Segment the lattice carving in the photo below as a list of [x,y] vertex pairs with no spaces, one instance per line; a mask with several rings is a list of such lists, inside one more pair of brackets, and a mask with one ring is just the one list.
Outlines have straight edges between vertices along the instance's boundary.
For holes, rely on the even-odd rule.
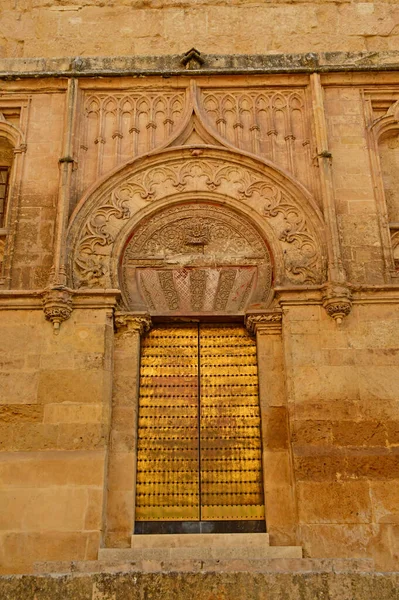
[[312,159],[311,138],[306,111],[305,91],[301,89],[293,90],[264,90],[248,89],[244,90],[202,90],[203,109],[219,135],[238,148],[266,158],[290,172],[310,188],[312,183],[311,172]]
[[163,144],[172,134],[181,122],[185,105],[185,91],[159,91],[153,92],[145,90],[125,93],[112,94],[108,93],[87,94],[84,103],[84,113],[79,153],[80,175],[80,193],[103,174],[137,156],[146,153]]

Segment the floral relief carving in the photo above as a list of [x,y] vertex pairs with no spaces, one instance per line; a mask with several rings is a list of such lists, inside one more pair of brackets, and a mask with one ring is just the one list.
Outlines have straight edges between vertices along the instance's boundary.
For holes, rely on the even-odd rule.
[[[280,244],[284,262],[286,280],[294,284],[320,283],[323,277],[323,266],[321,258],[320,242],[305,212],[290,191],[267,176],[234,161],[229,163],[225,157],[183,157],[170,157],[166,156],[163,164],[156,164],[133,173],[114,189],[100,205],[88,214],[76,245],[77,250],[73,267],[75,284],[79,287],[106,287],[111,285],[110,261],[113,245],[126,222],[139,210],[151,202],[158,201],[184,193],[189,197],[196,197],[202,193],[212,193],[241,202],[258,212],[260,221],[265,219]],[[198,214],[198,219],[187,221],[183,230],[172,225],[160,229],[148,242],[147,252],[153,253],[156,246],[170,252],[181,252],[183,248],[191,253],[204,254],[204,249],[212,246],[211,237],[225,240],[230,253],[246,253],[244,236],[232,236],[232,231],[226,232],[224,223],[213,224],[211,236],[208,221]],[[140,232],[135,239],[135,244],[140,244]]]
[[133,334],[137,333],[142,336],[150,330],[152,325],[151,318],[149,314],[140,315],[121,312],[117,312],[114,317],[115,325],[117,331],[126,336],[130,336]]
[[126,254],[127,259],[147,256],[151,258],[173,256],[180,254],[199,254],[201,262],[207,262],[207,256],[211,263],[215,263],[215,256],[222,263],[224,256],[235,257],[243,257],[260,256],[265,254],[265,248],[261,237],[241,219],[230,216],[226,219],[221,208],[205,204],[188,206],[184,205],[171,208],[156,216],[150,225],[142,230],[138,230],[127,247]]
[[256,333],[265,334],[280,334],[282,325],[282,313],[280,309],[275,309],[261,313],[250,313],[245,316],[245,324],[248,331],[251,335],[256,335]]

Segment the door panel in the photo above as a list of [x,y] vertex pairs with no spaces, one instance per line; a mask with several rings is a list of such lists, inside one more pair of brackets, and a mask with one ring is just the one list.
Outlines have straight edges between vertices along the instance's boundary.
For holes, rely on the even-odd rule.
[[141,354],[141,370],[139,408],[136,516],[136,521],[173,520],[196,520],[200,519],[199,506],[199,450],[198,427],[198,326],[192,327],[157,327],[143,340]]
[[255,520],[264,518],[263,493],[261,470],[260,418],[258,396],[256,345],[242,326],[218,326],[200,325],[200,423],[201,519],[206,520]]
[[263,489],[261,463],[260,417],[258,395],[256,345],[242,326],[201,325],[185,327],[157,327],[145,338],[142,345],[139,414],[136,521],[255,521],[264,519]]

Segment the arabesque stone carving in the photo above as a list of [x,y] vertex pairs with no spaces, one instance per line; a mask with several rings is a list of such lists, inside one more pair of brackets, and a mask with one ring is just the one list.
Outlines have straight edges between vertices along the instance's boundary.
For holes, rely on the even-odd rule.
[[[271,243],[278,247],[284,264],[280,265],[280,277],[293,284],[321,283],[324,276],[324,259],[319,235],[309,217],[290,189],[268,175],[260,172],[252,166],[241,164],[228,152],[214,150],[205,152],[200,158],[189,156],[166,154],[160,164],[148,165],[127,174],[119,184],[105,195],[103,200],[85,215],[79,215],[83,221],[75,247],[73,273],[75,284],[79,287],[105,287],[116,284],[116,273],[111,273],[111,256],[115,242],[128,220],[133,219],[138,210],[143,209],[150,203],[166,200],[173,201],[174,197],[196,198],[213,193],[215,199],[229,197],[234,201],[257,212],[260,226],[264,220],[273,236]],[[199,237],[195,232],[197,224],[192,223],[184,235],[189,245],[201,247],[206,245],[207,232],[202,230]]]
[[134,299],[140,294],[151,313],[195,313],[199,312],[234,313],[243,312],[257,283],[256,301],[266,302],[270,294],[272,278],[272,264],[268,249],[260,234],[243,218],[225,207],[204,203],[178,205],[161,211],[134,230],[123,254],[120,281],[127,306],[134,306]]

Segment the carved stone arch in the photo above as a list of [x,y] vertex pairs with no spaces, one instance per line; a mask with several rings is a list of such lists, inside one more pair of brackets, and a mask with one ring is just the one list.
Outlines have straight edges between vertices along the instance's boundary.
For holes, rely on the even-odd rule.
[[121,287],[119,266],[123,249],[131,233],[142,219],[148,219],[150,215],[179,204],[213,203],[249,221],[266,241],[270,251],[276,285],[297,285],[320,284],[325,280],[325,259],[324,224],[315,203],[306,190],[279,171],[245,154],[218,147],[188,147],[169,148],[136,161],[115,173],[82,200],[73,214],[68,235],[70,254],[69,273],[73,287],[103,288],[112,286]]

